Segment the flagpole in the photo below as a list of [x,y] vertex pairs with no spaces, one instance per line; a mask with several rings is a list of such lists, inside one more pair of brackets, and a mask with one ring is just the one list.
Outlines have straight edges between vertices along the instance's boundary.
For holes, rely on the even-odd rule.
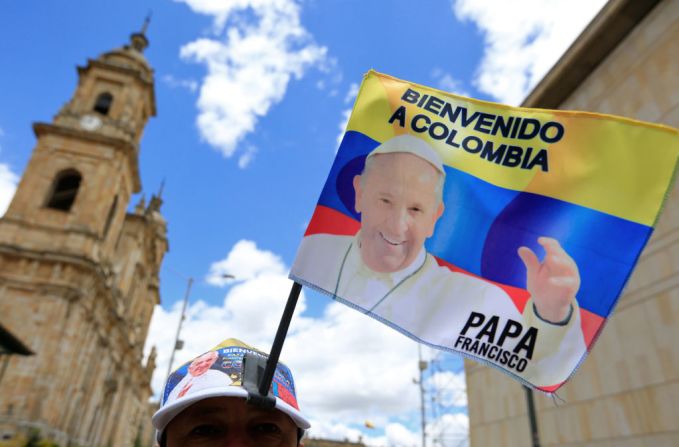
[[286,305],[278,327],[276,335],[263,372],[259,384],[259,394],[262,396],[267,396],[273,379],[274,374],[279,358],[289,327],[298,299],[302,286],[301,284],[294,282],[290,291]]

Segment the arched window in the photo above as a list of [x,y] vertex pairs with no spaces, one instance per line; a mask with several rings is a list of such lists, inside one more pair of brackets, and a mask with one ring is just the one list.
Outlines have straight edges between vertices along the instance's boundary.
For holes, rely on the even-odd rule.
[[47,207],[64,211],[69,211],[74,203],[82,178],[79,172],[73,169],[68,169],[60,172],[56,177],[53,186],[51,195],[47,203]]
[[113,96],[107,92],[102,92],[97,98],[94,107],[94,111],[95,111],[103,115],[108,115],[113,99]]

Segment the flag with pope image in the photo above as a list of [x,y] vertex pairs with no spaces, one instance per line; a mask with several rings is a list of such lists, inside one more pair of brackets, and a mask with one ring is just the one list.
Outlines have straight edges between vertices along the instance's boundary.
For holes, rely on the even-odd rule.
[[364,77],[347,129],[291,269],[290,278],[326,294],[428,346],[460,354],[499,369],[524,384],[551,394],[569,379],[588,354],[613,309],[653,229],[673,181],[679,155],[679,132],[669,127],[602,114],[520,108],[466,98],[370,71]]

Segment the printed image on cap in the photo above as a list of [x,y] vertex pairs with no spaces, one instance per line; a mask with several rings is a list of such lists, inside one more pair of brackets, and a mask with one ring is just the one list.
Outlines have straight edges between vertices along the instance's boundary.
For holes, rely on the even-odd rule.
[[[167,380],[162,396],[160,409],[153,415],[152,422],[160,435],[171,420],[189,406],[203,399],[214,397],[237,397],[246,398],[248,393],[243,386],[243,359],[245,355],[267,357],[266,354],[236,339],[227,339],[209,351],[184,364],[171,373]],[[276,398],[276,409],[290,416],[300,429],[307,429],[310,425],[308,421],[299,411],[293,378],[288,367],[279,362],[275,370],[269,394]]]
[[[229,339],[207,352],[181,366],[172,373],[168,379],[164,392],[161,406],[165,406],[185,396],[189,396],[197,392],[208,388],[228,386],[242,387],[242,366],[244,354],[252,354],[265,356],[265,354],[234,339]],[[271,390],[273,395],[296,409],[299,409],[296,396],[292,375],[288,367],[279,362],[274,374]]]

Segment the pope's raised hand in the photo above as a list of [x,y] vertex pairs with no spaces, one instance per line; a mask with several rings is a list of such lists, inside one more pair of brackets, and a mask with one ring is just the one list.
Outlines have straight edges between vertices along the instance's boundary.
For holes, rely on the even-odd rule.
[[562,322],[569,314],[571,304],[574,300],[580,286],[580,277],[577,265],[573,259],[566,253],[557,240],[546,237],[540,237],[537,242],[544,248],[546,253],[542,263],[530,248],[526,247],[519,248],[518,253],[527,270],[527,288],[530,293],[539,315],[542,319],[555,323]]

